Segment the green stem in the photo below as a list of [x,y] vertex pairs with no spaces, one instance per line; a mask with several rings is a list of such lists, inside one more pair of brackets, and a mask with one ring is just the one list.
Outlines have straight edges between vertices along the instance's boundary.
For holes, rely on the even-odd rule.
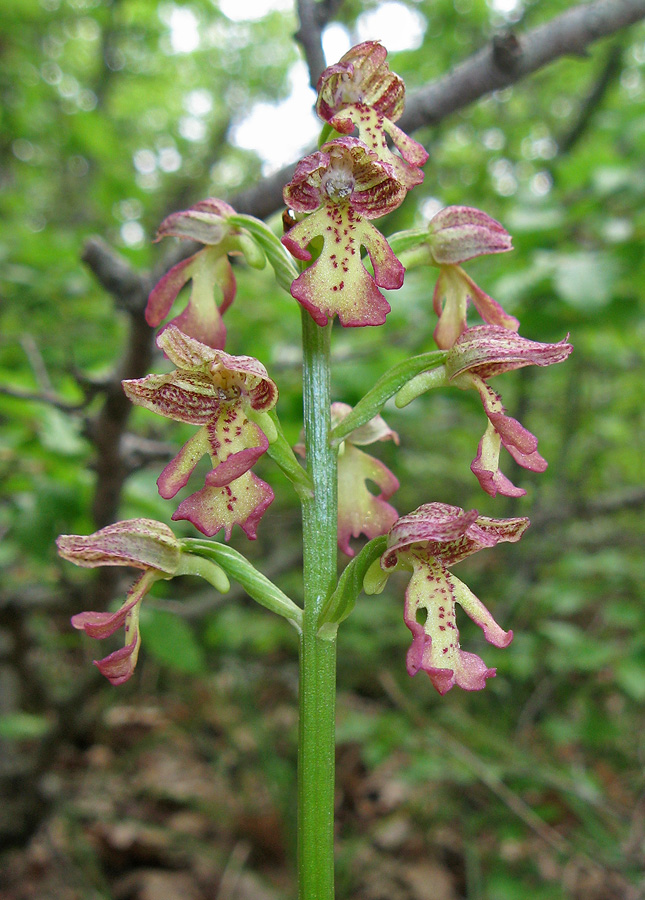
[[334,900],[334,795],[336,639],[334,634],[330,639],[319,636],[319,617],[336,584],[337,497],[336,452],[329,447],[330,415],[330,348],[331,324],[319,327],[307,312],[303,311],[303,395],[307,469],[314,486],[314,498],[303,498],[304,616],[300,650],[300,708],[298,774],[298,862],[299,900]]

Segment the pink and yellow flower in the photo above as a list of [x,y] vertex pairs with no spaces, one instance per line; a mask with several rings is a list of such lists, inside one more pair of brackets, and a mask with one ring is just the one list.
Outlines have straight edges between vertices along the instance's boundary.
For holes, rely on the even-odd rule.
[[83,612],[72,617],[73,627],[96,639],[108,638],[123,626],[125,631],[125,643],[122,648],[95,662],[100,672],[114,685],[122,684],[132,676],[137,660],[141,643],[139,620],[141,602],[156,581],[170,579],[176,575],[197,574],[208,576],[208,580],[221,591],[228,591],[229,583],[225,573],[214,563],[200,559],[196,561],[188,554],[182,553],[181,545],[173,533],[165,524],[152,520],[140,518],[112,524],[90,535],[61,535],[57,540],[58,551],[61,557],[79,566],[92,568],[100,566],[128,566],[143,570],[129,592],[124,603],[116,612]]
[[420,669],[426,672],[438,692],[443,695],[455,685],[468,690],[479,690],[485,687],[486,680],[496,674],[496,670],[488,667],[477,655],[461,650],[456,619],[456,603],[481,628],[487,641],[498,647],[507,647],[514,635],[502,629],[479,599],[450,570],[453,565],[484,548],[493,546],[502,541],[517,542],[530,522],[525,518],[494,519],[444,503],[428,503],[398,520],[388,534],[388,548],[381,558],[381,568],[388,574],[397,569],[411,570],[412,575],[406,591],[404,621],[414,636],[407,655],[407,671],[413,677]]
[[[392,440],[398,445],[398,436],[379,415],[364,425],[350,433],[339,447],[338,468],[338,544],[340,549],[349,556],[354,556],[354,551],[350,544],[350,538],[356,538],[363,534],[370,539],[387,533],[398,517],[398,513],[387,501],[399,487],[398,479],[381,461],[357,448],[377,441]],[[351,412],[351,406],[343,403],[333,403],[331,409],[332,428]],[[367,482],[375,483],[381,492],[376,496],[368,489]]]
[[424,262],[438,267],[440,271],[433,294],[433,306],[439,320],[434,333],[435,340],[439,349],[449,349],[467,327],[467,309],[471,300],[484,322],[516,332],[520,326],[518,320],[507,313],[496,301],[483,291],[463,269],[460,264],[478,256],[505,252],[512,249],[511,237],[500,224],[482,211],[468,207],[452,206],[440,210],[431,220],[426,231],[418,235],[418,247],[414,257],[415,265]]
[[[403,112],[405,87],[403,80],[390,71],[386,61],[387,51],[378,41],[368,41],[351,48],[338,63],[327,68],[321,75],[317,85],[318,95],[316,108],[319,116],[341,134],[351,134],[357,127],[360,140],[392,167],[398,180],[408,189],[424,181],[421,168],[428,158],[427,150],[394,124]],[[401,155],[393,152],[388,145],[388,136]]]
[[198,462],[208,453],[214,467],[206,477],[206,486],[184,500],[173,515],[173,519],[187,519],[206,535],[212,536],[224,527],[226,539],[230,538],[233,524],[239,524],[251,540],[255,538],[258,523],[274,496],[270,487],[249,470],[268,448],[268,438],[250,416],[264,413],[276,406],[278,390],[260,362],[251,357],[233,356],[192,339],[171,325],[158,336],[157,344],[178,368],[172,373],[123,382],[124,391],[134,403],[176,421],[200,426],[197,432],[164,469],[157,482],[161,497],[172,498],[186,485]]
[[498,493],[506,496],[519,497],[527,492],[517,487],[499,470],[499,452],[503,445],[519,465],[530,471],[543,472],[548,464],[537,451],[538,439],[513,418],[507,415],[500,396],[487,383],[488,378],[530,365],[547,366],[564,361],[572,351],[572,346],[566,340],[553,344],[530,341],[500,326],[485,325],[465,329],[447,353],[444,365],[420,374],[408,382],[397,394],[396,403],[401,408],[432,387],[454,386],[464,390],[473,389],[479,393],[488,421],[487,429],[479,444],[477,455],[470,467],[483,489],[493,497]]
[[[369,220],[382,216],[398,207],[404,199],[406,191],[391,166],[383,162],[357,138],[345,137],[328,142],[317,152],[301,160],[290,183],[284,189],[284,202],[297,213],[311,213],[291,228],[281,241],[297,259],[310,260],[312,256],[309,246],[315,238],[322,237],[323,246],[319,256],[292,284],[291,293],[320,326],[336,315],[343,326],[381,325],[391,308],[378,288],[397,289],[403,284],[404,270],[385,239]],[[361,260],[361,247],[365,247],[375,274],[369,274]]]
[[530,471],[544,472],[548,464],[537,451],[538,439],[512,417],[507,416],[500,397],[486,381],[490,377],[530,365],[547,366],[564,361],[572,351],[572,345],[564,341],[554,344],[531,341],[501,327],[488,325],[471,328],[462,333],[446,357],[445,370],[450,383],[462,389],[475,389],[480,395],[484,409],[489,421],[471,468],[484,490],[492,496],[501,495],[516,497],[524,495],[526,491],[515,486],[499,469],[499,456],[502,445],[519,465]]
[[228,204],[213,197],[193,205],[187,210],[171,214],[162,223],[157,233],[156,241],[168,236],[174,236],[204,244],[204,248],[171,268],[150,293],[145,314],[147,323],[155,328],[166,318],[182,288],[191,280],[191,291],[189,301],[184,311],[169,322],[186,334],[212,347],[221,349],[225,346],[226,330],[222,317],[235,298],[236,280],[228,256],[243,254],[250,266],[261,269],[265,263],[264,255],[250,236],[242,229],[230,225],[226,219],[236,211]]

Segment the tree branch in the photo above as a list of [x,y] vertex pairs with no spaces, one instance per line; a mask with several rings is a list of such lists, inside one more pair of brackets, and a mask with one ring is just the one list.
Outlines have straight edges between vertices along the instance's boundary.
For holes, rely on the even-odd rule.
[[308,68],[311,87],[316,90],[317,81],[325,66],[324,52],[322,46],[322,31],[324,23],[317,14],[319,4],[312,0],[297,0],[297,5],[300,27],[294,36],[302,46]]
[[433,125],[491,92],[505,88],[562,57],[569,55],[584,55],[589,45],[645,18],[645,0],[596,0],[596,2],[578,6],[521,36],[510,33],[497,39],[441,78],[424,87],[412,96],[399,123],[400,127],[409,132],[428,125]]

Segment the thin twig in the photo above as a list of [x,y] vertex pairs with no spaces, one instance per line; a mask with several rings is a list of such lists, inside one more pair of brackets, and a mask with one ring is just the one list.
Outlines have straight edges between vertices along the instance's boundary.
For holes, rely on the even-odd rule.
[[582,4],[521,35],[510,33],[497,39],[441,78],[427,85],[412,95],[398,124],[405,131],[410,132],[428,125],[435,125],[442,120],[490,93],[510,86],[558,59],[568,55],[584,56],[591,44],[645,18],[645,0],[596,0],[596,2]]
[[317,3],[313,0],[297,0],[297,7],[300,26],[294,37],[302,46],[308,68],[311,87],[315,90],[320,75],[325,67],[325,59],[322,44],[322,25],[317,14]]
[[569,153],[585,134],[595,114],[599,108],[610,87],[615,83],[622,70],[623,41],[619,39],[611,46],[598,76],[591,90],[581,106],[576,120],[566,133],[557,140],[558,152],[559,156]]
[[29,402],[43,403],[57,408],[65,412],[74,413],[82,411],[85,407],[85,402],[79,403],[73,403],[64,400],[54,393],[33,391],[28,391],[4,385],[0,385],[0,395],[6,396]]

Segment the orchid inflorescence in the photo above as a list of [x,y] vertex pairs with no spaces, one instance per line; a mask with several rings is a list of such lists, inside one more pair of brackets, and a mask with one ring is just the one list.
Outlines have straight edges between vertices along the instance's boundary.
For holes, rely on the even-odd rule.
[[[390,396],[402,407],[429,389],[443,387],[477,391],[488,422],[471,467],[485,493],[513,497],[524,495],[498,468],[502,445],[522,468],[541,473],[548,465],[537,449],[537,439],[505,411],[500,397],[487,381],[492,377],[527,365],[546,366],[566,360],[572,349],[569,343],[542,344],[519,336],[519,322],[475,283],[461,265],[478,256],[509,252],[512,239],[503,227],[482,211],[465,206],[444,207],[426,226],[386,240],[373,222],[400,207],[410,189],[421,183],[428,152],[395,124],[403,111],[404,83],[388,67],[385,47],[371,40],[353,48],[319,77],[316,109],[325,124],[323,145],[300,161],[284,191],[289,227],[280,240],[260,220],[238,214],[228,203],[212,197],[163,220],[157,239],[172,236],[203,246],[172,267],[150,294],[145,318],[152,327],[167,320],[184,285],[191,284],[187,306],[163,326],[156,343],[176,369],[122,383],[134,404],[197,429],[157,479],[160,496],[173,499],[187,484],[204,455],[213,464],[202,486],[182,499],[172,518],[187,520],[208,538],[223,531],[227,542],[236,524],[252,539],[274,495],[271,487],[250,470],[265,453],[279,465],[302,497],[311,496],[312,482],[283,436],[276,413],[279,389],[259,360],[225,353],[226,332],[222,316],[234,300],[236,286],[230,256],[242,256],[251,267],[262,268],[268,258],[280,282],[321,329],[337,317],[341,327],[383,326],[391,306],[381,291],[401,288],[406,268],[425,264],[439,269],[433,296],[427,299],[437,316],[434,337],[438,350],[387,373],[353,409],[341,401],[331,404],[331,441],[338,458],[338,547],[350,558],[356,553],[350,542],[364,534],[379,551],[353,590],[381,591],[392,570],[411,571],[403,617],[414,638],[406,660],[410,675],[424,669],[440,695],[455,685],[478,691],[495,672],[474,654],[461,650],[455,616],[456,603],[482,628],[486,640],[501,648],[513,639],[450,569],[463,558],[501,541],[517,542],[530,522],[526,518],[491,518],[444,503],[425,503],[401,518],[390,502],[400,483],[384,463],[360,449],[364,445],[398,438],[379,413]],[[123,625],[126,645],[96,664],[113,684],[131,677],[140,647],[138,620],[142,598],[157,580],[197,573],[225,592],[229,576],[241,579],[253,596],[299,625],[302,611],[238,555],[233,564],[218,542],[177,539],[168,526],[144,518],[115,524],[87,537],[66,535],[58,539],[60,555],[81,566],[128,565],[144,571],[117,612],[84,612],[72,618],[73,625],[95,638],[106,638]],[[471,303],[485,324],[469,326],[466,314]],[[327,606],[325,627],[334,624],[333,604]],[[303,457],[308,449],[302,443],[294,449]],[[379,486],[378,497],[369,490],[368,482]]]

